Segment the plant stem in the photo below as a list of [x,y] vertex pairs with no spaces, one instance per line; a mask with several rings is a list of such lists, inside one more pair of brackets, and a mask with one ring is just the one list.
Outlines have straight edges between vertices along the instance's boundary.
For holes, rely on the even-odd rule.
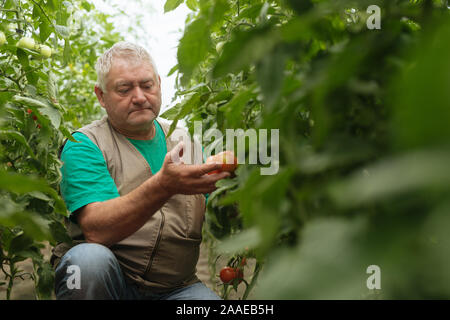
[[247,286],[242,298],[244,300],[246,300],[250,292],[253,288],[255,285],[260,271],[262,267],[262,264],[257,261],[254,270],[252,279],[249,285]]

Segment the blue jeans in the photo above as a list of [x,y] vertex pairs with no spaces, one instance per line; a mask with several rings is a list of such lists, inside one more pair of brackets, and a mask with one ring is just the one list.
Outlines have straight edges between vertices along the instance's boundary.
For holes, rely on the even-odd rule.
[[198,282],[192,285],[163,294],[147,293],[143,293],[139,291],[136,285],[126,282],[119,264],[112,251],[103,245],[91,243],[84,243],[72,247],[62,258],[55,272],[55,293],[57,299],[75,299],[80,300],[87,299],[110,300],[144,300],[148,299],[155,300],[219,300],[220,298],[211,290],[202,283]]

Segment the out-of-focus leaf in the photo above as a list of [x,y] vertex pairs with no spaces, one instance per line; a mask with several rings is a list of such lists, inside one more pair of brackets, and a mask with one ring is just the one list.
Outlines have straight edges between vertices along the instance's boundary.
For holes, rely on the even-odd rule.
[[164,12],[166,13],[170,11],[175,10],[178,6],[184,2],[184,0],[167,0],[164,6]]
[[230,128],[241,127],[240,125],[243,119],[242,113],[248,101],[257,95],[250,89],[244,89],[243,91],[239,92],[226,104],[220,107],[219,111],[227,113],[227,123]]
[[227,238],[223,240],[220,244],[217,249],[218,253],[224,253],[231,254],[244,251],[246,249],[251,249],[256,247],[260,244],[262,236],[260,230],[254,227],[240,232],[240,233]]
[[283,82],[285,61],[286,57],[282,49],[278,48],[264,57],[257,66],[257,76],[258,82],[261,88],[261,91],[264,97],[265,105],[269,112],[272,112],[273,106],[275,102],[279,99]]
[[187,84],[196,68],[199,64],[206,56],[210,47],[210,35],[208,22],[205,18],[201,18],[194,21],[186,27],[184,34],[179,44],[177,55],[179,67],[179,71],[183,74],[181,80],[183,84]]
[[450,151],[440,150],[438,151],[421,151],[403,155],[391,159],[387,159],[355,173],[349,179],[337,182],[330,187],[330,193],[334,200],[340,205],[346,207],[350,207],[355,206],[386,197],[391,197],[406,192],[422,188],[433,187],[439,187],[448,188],[450,185],[450,172],[447,167],[450,162]]
[[408,67],[403,69],[402,73],[394,79],[393,88],[391,92],[394,111],[394,117],[391,127],[397,148],[407,148],[436,145],[449,142],[450,136],[450,109],[449,105],[450,97],[450,62],[448,58],[450,54],[450,42],[441,40],[450,38],[449,17],[440,21],[436,21],[435,28],[431,28],[423,36],[420,43],[414,53]]
[[277,250],[266,265],[261,275],[259,285],[255,290],[257,299],[319,299],[359,299],[367,292],[366,281],[368,276],[365,272],[369,264],[360,257],[360,251],[358,247],[358,239],[362,234],[365,225],[364,221],[348,221],[330,218],[330,219],[311,222],[305,227],[302,244],[297,246],[296,248]]
[[229,73],[237,72],[244,69],[252,64],[257,63],[270,52],[279,41],[279,32],[268,27],[264,27],[245,32],[241,31],[235,33],[232,41],[226,43],[223,48],[223,51],[213,70],[213,76],[216,78],[224,76]]

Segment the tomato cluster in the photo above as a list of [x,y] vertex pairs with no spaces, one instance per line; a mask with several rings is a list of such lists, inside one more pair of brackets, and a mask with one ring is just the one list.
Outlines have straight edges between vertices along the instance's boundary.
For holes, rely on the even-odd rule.
[[246,264],[246,257],[241,257],[235,258],[233,257],[228,263],[226,267],[222,268],[220,274],[220,278],[223,283],[227,285],[231,284],[232,285],[237,285],[241,283],[244,279],[244,267]]
[[227,266],[222,269],[220,273],[220,277],[221,281],[225,284],[233,284],[236,278],[236,280],[238,284],[242,282],[243,278],[243,269],[241,268],[235,268]]

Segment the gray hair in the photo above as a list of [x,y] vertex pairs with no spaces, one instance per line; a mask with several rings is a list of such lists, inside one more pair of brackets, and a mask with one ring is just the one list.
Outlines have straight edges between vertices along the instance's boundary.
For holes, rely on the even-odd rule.
[[109,49],[103,53],[103,55],[98,58],[95,68],[97,73],[97,81],[96,85],[105,91],[106,87],[105,79],[109,72],[114,58],[124,58],[130,61],[136,61],[134,62],[144,61],[149,62],[152,67],[156,77],[156,81],[158,81],[158,72],[154,61],[151,56],[146,49],[141,46],[129,42],[123,41],[115,44]]

